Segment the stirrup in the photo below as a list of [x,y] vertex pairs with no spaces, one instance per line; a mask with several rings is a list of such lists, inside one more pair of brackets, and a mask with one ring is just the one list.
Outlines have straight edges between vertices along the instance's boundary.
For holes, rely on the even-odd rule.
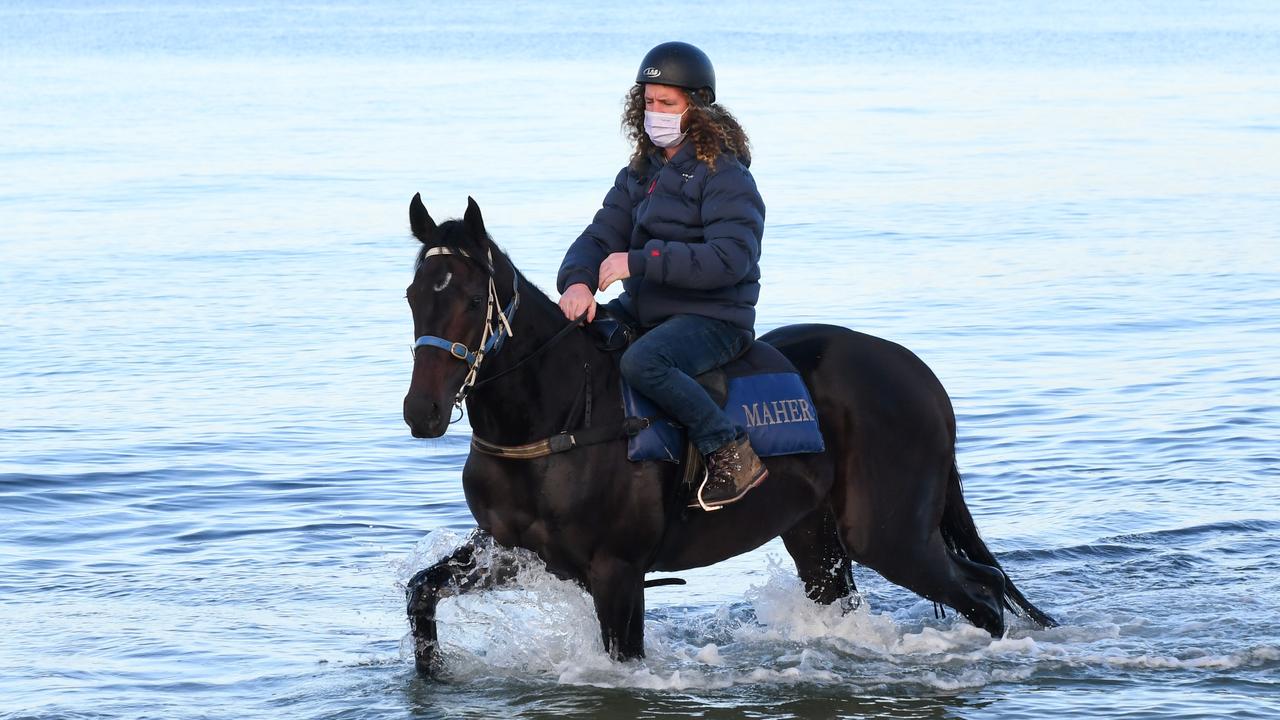
[[704,476],[700,484],[696,493],[696,503],[689,503],[686,507],[699,507],[706,512],[710,512],[723,509],[728,505],[736,502],[742,499],[746,493],[762,484],[769,474],[766,467],[764,471],[758,479],[735,497],[720,504],[712,506],[705,503],[703,496],[703,491],[709,479],[709,470],[704,470]]
[[697,505],[705,512],[711,512],[724,509],[724,504],[714,506],[710,506],[706,504],[703,498],[703,492],[709,479],[709,469],[704,469],[704,475],[702,480],[699,484],[696,494]]

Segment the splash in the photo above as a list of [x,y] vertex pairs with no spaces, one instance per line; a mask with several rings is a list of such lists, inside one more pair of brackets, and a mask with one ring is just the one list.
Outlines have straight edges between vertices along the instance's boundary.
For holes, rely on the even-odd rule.
[[[441,656],[447,673],[455,678],[482,677],[524,678],[553,673],[569,661],[598,655],[604,663],[610,662],[602,650],[591,597],[580,587],[552,576],[534,554],[523,550],[500,550],[516,562],[518,570],[515,582],[504,588],[443,599],[437,609]],[[419,542],[409,561],[397,566],[398,584],[403,587],[416,570],[429,565],[451,553],[466,537],[450,531],[435,531]],[[412,649],[407,636],[401,644],[401,656],[412,658]],[[481,566],[496,559],[483,553],[476,557]]]
[[[702,606],[651,606],[646,617],[646,659],[620,664],[604,654],[591,598],[580,586],[554,578],[532,554],[517,550],[520,571],[510,588],[442,600],[438,612],[441,653],[449,680],[466,684],[487,679],[608,688],[713,692],[741,686],[839,686],[843,692],[900,692],[950,694],[1001,683],[1022,683],[1039,674],[1079,668],[1102,673],[1124,671],[1209,671],[1276,664],[1280,648],[1265,646],[1219,653],[1193,648],[1176,654],[1154,653],[1134,640],[1139,628],[1099,619],[1042,631],[1016,619],[1003,637],[993,638],[961,617],[935,618],[931,604],[921,600],[893,611],[876,610],[874,598],[859,596],[827,607],[811,602],[791,569],[772,558],[765,582],[749,588],[740,600]],[[463,538],[451,533],[434,533],[422,541],[404,568],[419,567],[447,554]],[[412,658],[406,642],[401,657]]]

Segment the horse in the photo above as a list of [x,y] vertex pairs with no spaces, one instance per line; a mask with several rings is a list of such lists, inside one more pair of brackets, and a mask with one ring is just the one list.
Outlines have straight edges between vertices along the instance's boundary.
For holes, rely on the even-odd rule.
[[760,337],[792,361],[811,394],[825,445],[824,452],[765,458],[769,478],[738,502],[715,512],[688,509],[689,493],[676,463],[628,461],[617,352],[609,350],[526,279],[486,232],[479,206],[470,197],[463,217],[436,225],[417,193],[410,203],[411,232],[421,243],[408,299],[414,323],[414,363],[402,414],[414,438],[436,438],[445,433],[455,409],[465,406],[474,437],[460,480],[478,529],[453,552],[415,575],[405,587],[417,672],[430,677],[441,671],[435,614],[440,599],[511,582],[516,570],[498,548],[532,550],[554,576],[580,584],[591,595],[605,652],[618,661],[643,657],[645,587],[677,580],[645,581],[646,572],[699,568],[747,552],[780,535],[810,599],[818,603],[848,602],[855,592],[854,562],[939,605],[949,606],[996,638],[1005,632],[1005,608],[1044,628],[1057,624],[1022,595],[979,535],[962,493],[955,455],[956,419],[946,390],[925,363],[902,345],[841,327],[818,324],[785,325]]

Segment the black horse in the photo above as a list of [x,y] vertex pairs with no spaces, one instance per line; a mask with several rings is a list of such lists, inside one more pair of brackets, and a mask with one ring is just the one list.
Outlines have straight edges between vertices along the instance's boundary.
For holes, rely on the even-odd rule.
[[782,327],[761,337],[794,362],[814,398],[826,452],[768,458],[769,479],[739,502],[715,513],[687,509],[688,493],[676,464],[627,461],[616,355],[601,349],[595,336],[567,321],[556,304],[527,281],[487,235],[478,206],[470,199],[463,219],[436,225],[416,194],[410,205],[411,230],[423,245],[408,296],[417,340],[411,385],[404,401],[404,418],[416,438],[439,437],[446,431],[455,402],[464,402],[475,437],[462,474],[463,493],[479,528],[457,551],[413,577],[407,589],[417,668],[430,675],[438,664],[435,613],[439,598],[510,581],[512,568],[488,560],[494,547],[531,549],[555,575],[581,583],[593,598],[606,651],[619,660],[642,657],[645,573],[705,566],[751,550],[780,534],[812,601],[829,604],[853,594],[852,563],[857,562],[932,601],[950,606],[995,637],[1004,633],[1003,608],[1025,615],[1043,628],[1057,623],[1023,597],[979,536],[963,498],[954,455],[955,417],[947,394],[931,370],[910,351],[894,343],[839,327],[813,324]]

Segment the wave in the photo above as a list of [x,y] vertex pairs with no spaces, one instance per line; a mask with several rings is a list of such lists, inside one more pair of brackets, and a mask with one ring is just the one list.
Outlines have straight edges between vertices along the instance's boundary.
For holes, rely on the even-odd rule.
[[1235,541],[1258,540],[1280,546],[1280,520],[1260,519],[1240,519],[1235,520],[1193,524],[1187,526],[1105,536],[1091,542],[1063,547],[1010,549],[999,553],[1002,562],[1008,560],[1020,563],[1034,563],[1038,561],[1084,561],[1104,559],[1108,560],[1146,557],[1155,552],[1166,554],[1184,552],[1188,560],[1203,553],[1211,554],[1221,551]]

